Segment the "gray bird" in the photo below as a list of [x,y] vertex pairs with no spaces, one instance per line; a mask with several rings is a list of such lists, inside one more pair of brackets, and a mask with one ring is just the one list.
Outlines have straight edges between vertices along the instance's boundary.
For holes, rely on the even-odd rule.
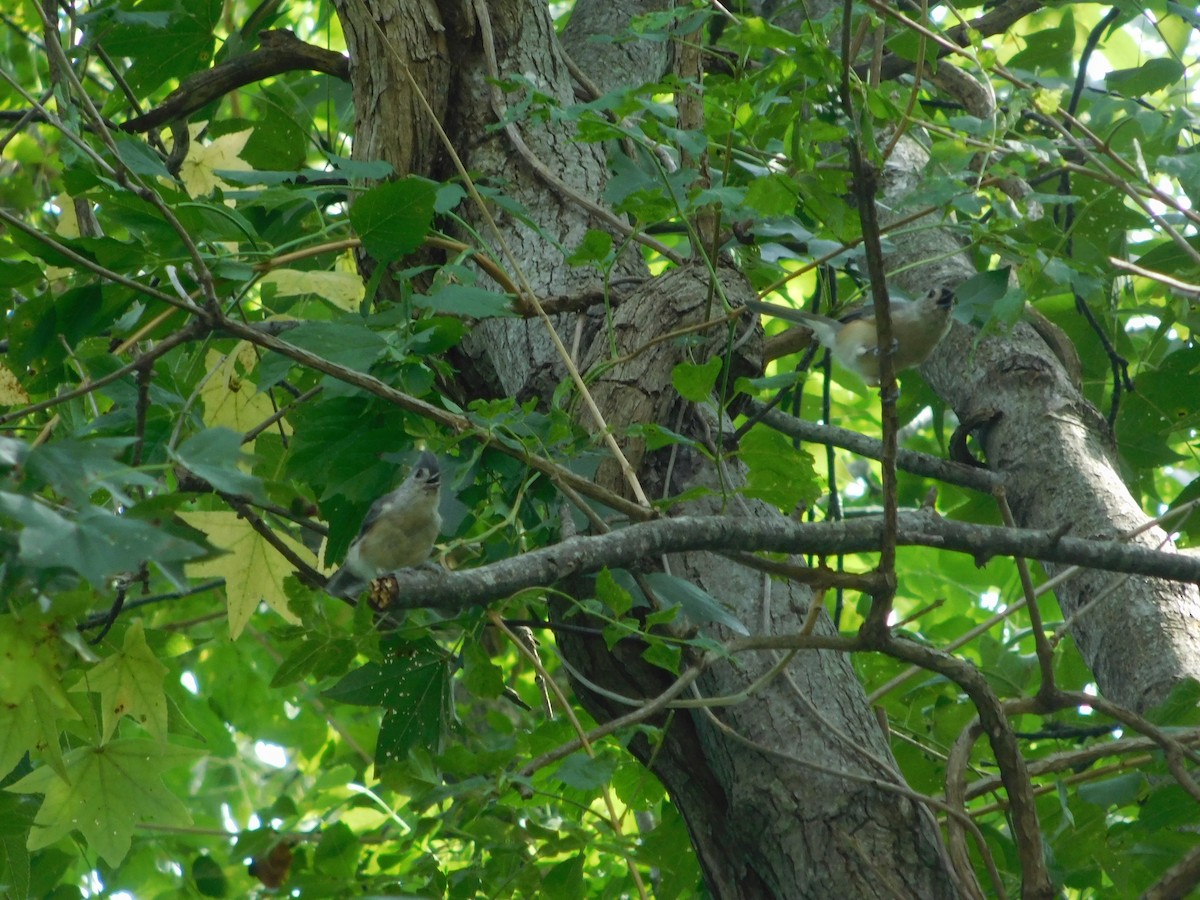
[[[751,300],[745,304],[754,311],[794,322],[809,328],[820,343],[829,349],[835,359],[844,367],[855,372],[869,384],[879,384],[879,350],[877,344],[876,320],[870,305],[861,308],[839,320],[779,305]],[[954,294],[947,287],[932,290],[918,301],[892,300],[890,308],[893,338],[895,342],[893,364],[895,371],[915,367],[925,360],[950,329]]]
[[440,470],[436,457],[428,451],[423,451],[405,481],[397,488],[379,499],[372,505],[348,551],[343,566],[327,580],[326,589],[331,595],[349,598],[358,596],[371,580],[404,568],[421,564],[429,558],[441,524],[439,509]]

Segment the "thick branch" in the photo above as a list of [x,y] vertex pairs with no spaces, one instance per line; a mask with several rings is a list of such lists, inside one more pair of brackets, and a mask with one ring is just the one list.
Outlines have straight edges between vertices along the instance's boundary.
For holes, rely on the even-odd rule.
[[980,724],[992,748],[1009,801],[1012,825],[1024,878],[1023,896],[1029,900],[1054,896],[1042,850],[1042,838],[1029,773],[1024,759],[1000,702],[982,673],[971,663],[909,641],[887,638],[880,645],[880,649],[889,654],[943,675],[958,684],[970,698],[978,711]]
[[[645,558],[667,553],[701,550],[756,550],[802,554],[828,555],[879,551],[883,541],[883,521],[878,516],[834,523],[802,523],[717,516],[676,518],[638,524],[600,536],[579,537],[477,569],[448,573],[407,570],[397,575],[399,597],[396,607],[457,609],[487,603],[526,588],[555,583],[570,576],[599,571],[602,567],[632,567]],[[996,555],[1020,555],[1040,560],[1115,572],[1126,572],[1200,584],[1200,557],[1156,551],[1135,545],[1064,537],[1048,532],[952,522],[926,513],[902,510],[899,517],[898,545],[924,546],[970,554],[982,561]]]
[[180,120],[213,101],[243,86],[292,70],[314,70],[345,80],[349,80],[349,60],[346,56],[302,42],[286,29],[259,33],[261,48],[190,76],[155,109],[144,115],[133,118],[120,126],[123,131],[134,133],[143,132],[170,122]]

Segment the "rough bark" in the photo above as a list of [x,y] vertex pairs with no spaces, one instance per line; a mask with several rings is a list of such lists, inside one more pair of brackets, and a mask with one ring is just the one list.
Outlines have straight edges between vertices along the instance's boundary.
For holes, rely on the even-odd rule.
[[[716,897],[957,896],[937,829],[928,811],[875,785],[902,781],[846,657],[832,653],[807,653],[745,702],[718,711],[726,731],[698,712],[673,715],[654,765],[688,823],[708,883]],[[477,4],[423,2],[384,14],[372,4],[338,4],[355,64],[356,94],[371,104],[357,126],[356,147],[425,174],[445,175],[438,148],[405,143],[432,140],[422,126],[383,127],[385,101],[404,115],[417,106],[395,56],[381,51],[370,18],[379,23],[412,66],[434,60],[437,75],[417,75],[422,85],[434,82],[449,133],[469,169],[483,180],[503,180],[505,194],[521,202],[538,228],[501,215],[498,224],[537,292],[562,295],[595,278],[564,264],[560,247],[572,248],[596,222],[531,169],[502,131],[485,131],[498,117],[484,50],[485,33],[493,41],[501,74],[523,76],[565,104],[573,99],[569,78],[543,3],[508,0],[486,4],[488,22],[480,21]],[[563,373],[540,323],[506,320],[482,323],[463,363],[463,383],[486,395],[546,396]],[[672,571],[725,600],[742,620],[770,634],[798,630],[810,599],[805,590],[778,586],[715,555],[696,553],[671,560]],[[594,202],[600,199],[606,174],[600,148],[573,141],[569,125],[552,121],[517,126],[533,152],[564,182]],[[691,275],[679,276],[669,298],[656,285],[617,310],[630,327],[616,327],[627,347],[678,326],[682,308],[708,307],[708,286]],[[662,687],[663,673],[599,648],[568,644],[563,648],[591,680],[636,696],[650,696]],[[641,385],[655,396],[646,413],[705,442],[715,439],[716,418],[700,410],[677,406],[669,391],[669,366],[680,359],[677,345],[664,342],[650,376],[660,383]],[[671,492],[707,485],[716,499],[687,506],[684,511],[729,514],[719,494],[740,481],[735,468],[722,480],[706,457],[684,450],[673,457]],[[763,653],[709,670],[697,687],[703,696],[741,691],[772,666],[775,655]],[[662,74],[657,71],[630,71],[600,58],[597,68],[610,74],[607,83],[638,84]],[[648,487],[664,492],[668,455],[647,456],[639,473]],[[733,499],[736,514],[777,517],[777,511]],[[605,412],[617,418],[628,398],[618,389],[607,400]],[[603,718],[611,714],[603,699],[583,690],[580,697]],[[629,54],[635,65],[661,60],[661,52]],[[591,344],[594,318],[579,330],[580,347]],[[639,272],[641,258],[627,253],[623,272]],[[607,358],[606,337],[599,336],[592,359]],[[577,321],[559,321],[569,347]],[[608,370],[613,382],[637,380],[618,368]],[[731,275],[726,288],[734,293],[745,286]]]
[[356,160],[389,160],[399,174],[430,172],[444,152],[437,139],[435,125],[405,75],[410,73],[439,122],[444,120],[450,95],[450,76],[454,68],[445,36],[442,10],[434,0],[421,0],[404,4],[372,3],[370,15],[361,7],[354,11],[352,3],[336,3],[351,59],[351,79],[357,126],[354,150]]
[[631,41],[614,44],[594,42],[589,39],[594,35],[613,35],[625,33],[633,17],[664,9],[671,5],[670,0],[612,0],[612,2],[577,2],[562,38],[563,47],[603,93],[638,84],[633,78],[650,79],[665,71],[670,57],[670,44],[650,41]]
[[[683,812],[716,896],[827,897],[831,895],[956,897],[933,821],[914,805],[853,777],[902,784],[884,737],[867,708],[848,660],[841,653],[804,653],[747,700],[717,709],[714,721],[702,713],[689,713],[683,757],[659,752],[653,768],[678,802],[693,801]],[[617,358],[642,350],[628,362],[604,370],[595,386],[595,397],[617,416],[634,409],[716,451],[721,426],[715,412],[683,403],[666,382],[671,366],[684,359],[680,347],[666,342],[647,349],[644,338],[703,317],[709,291],[705,275],[684,267],[625,300],[612,322]],[[666,568],[723,601],[754,634],[798,633],[812,597],[807,590],[778,584],[709,552],[669,556]],[[779,517],[778,511],[730,493],[742,482],[736,463],[719,473],[700,452],[687,448],[664,449],[644,456],[636,445],[630,447],[647,493],[666,497],[701,487],[712,493],[707,498],[673,506],[672,514]],[[759,653],[708,670],[698,683],[697,696],[718,698],[743,692],[778,661],[778,653]],[[736,303],[749,289],[737,276],[722,270],[723,294]],[[614,660],[606,664],[592,652],[589,675],[605,685]],[[610,713],[603,698],[582,687],[577,694],[596,714]],[[607,336],[601,336],[589,359],[608,359]],[[816,633],[833,633],[831,621],[821,614]],[[628,679],[627,663],[620,663],[620,679]],[[894,861],[884,872],[874,860]],[[648,696],[646,684],[635,696]]]
[[[1010,333],[979,338],[975,329],[958,324],[922,370],[930,384],[964,422],[996,419],[981,431],[988,465],[1003,477],[1006,495],[1018,526],[1051,531],[1065,527],[1073,537],[1112,539],[1143,526],[1147,518],[1121,477],[1112,435],[1102,415],[1088,402],[1054,353],[1029,324],[1019,323]],[[1180,681],[1200,676],[1200,589],[1196,585],[1083,570],[1054,592],[1080,651],[1105,698],[1140,712],[1161,702]],[[930,265],[906,270],[895,283],[917,294],[934,284],[954,285],[974,273],[947,233],[926,229],[894,235],[894,260],[906,264],[915,259],[938,260]],[[907,198],[919,195],[927,155],[915,142],[903,141],[889,166],[883,209],[903,209]],[[1132,539],[1135,544],[1168,551],[1175,549],[1164,530],[1154,527]],[[1046,565],[1052,576],[1064,567]]]
[[[986,339],[973,347],[971,331],[958,329],[928,368],[930,382],[963,419],[977,420],[993,410],[999,418],[982,432],[989,466],[1005,476],[1006,492],[1017,523],[1025,528],[1067,529],[1072,536],[1110,540],[1143,526],[1147,518],[1122,480],[1106,421],[1067,378],[1061,365],[1030,327],[1022,325],[1004,340]],[[1071,633],[1103,696],[1139,712],[1160,703],[1181,680],[1200,677],[1200,596],[1196,585],[1084,570],[1054,592],[1065,617],[1072,622]],[[1175,547],[1163,530],[1154,526],[1131,540],[1138,545],[1169,551]],[[1045,565],[1050,575],[1063,568]]]

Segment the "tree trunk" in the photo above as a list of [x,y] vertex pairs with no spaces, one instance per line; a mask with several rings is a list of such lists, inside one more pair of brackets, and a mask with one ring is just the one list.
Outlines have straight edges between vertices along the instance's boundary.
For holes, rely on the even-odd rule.
[[[985,422],[979,429],[990,468],[1004,476],[1005,493],[1018,526],[1056,531],[1066,528],[1072,537],[1111,540],[1145,527],[1146,517],[1120,476],[1112,432],[1104,418],[1084,396],[1045,340],[1028,323],[1020,322],[1007,334],[979,338],[974,329],[957,324],[922,370],[930,385],[964,422]],[[1200,587],[1183,583],[1083,569],[1054,590],[1079,650],[1104,696],[1122,706],[1141,712],[1165,700],[1171,689],[1186,679],[1200,679]],[[976,273],[945,233],[926,228],[892,236],[895,260],[930,259],[938,262],[902,272],[895,281],[916,297],[934,284],[955,284]],[[921,191],[927,153],[906,139],[890,160],[880,208],[900,209]],[[1151,549],[1170,550],[1175,547],[1161,527],[1149,527],[1131,541]],[[1045,566],[1052,576],[1064,567]]]
[[[933,817],[916,803],[878,786],[904,784],[848,660],[840,653],[813,652],[801,654],[744,702],[721,708],[713,719],[703,712],[679,712],[662,722],[667,732],[657,753],[639,739],[633,750],[653,765],[687,822],[708,883],[715,897],[952,897],[958,894]],[[574,100],[567,67],[544,4],[527,0],[486,3],[338,4],[354,64],[355,97],[376,100],[356,126],[356,153],[372,152],[423,175],[447,176],[446,156],[422,121],[400,121],[419,105],[403,73],[405,64],[424,88],[467,168],[483,183],[495,178],[539,226],[536,230],[507,215],[496,215],[505,241],[539,296],[596,287],[594,274],[565,265],[560,247],[575,248],[589,228],[605,227],[563,193],[562,184],[597,203],[608,175],[599,146],[574,141],[569,124],[554,120],[517,124],[518,135],[561,184],[539,175],[504,131],[487,132],[505,110],[488,85],[490,44],[502,76],[525,78],[564,105]],[[472,396],[549,397],[564,369],[539,321],[491,320],[477,328],[462,377]],[[801,626],[810,598],[808,590],[780,585],[711,553],[673,557],[670,570],[725,601],[739,618],[764,634],[795,633]],[[616,338],[626,349],[671,329],[708,306],[706,277],[687,270],[644,286],[617,311]],[[682,359],[675,344],[665,342],[633,363],[640,370],[610,369],[606,380],[647,394],[656,422],[711,444],[719,428],[714,414],[683,405],[670,386],[670,366]],[[588,680],[633,697],[651,697],[663,687],[665,672],[639,663],[635,651],[563,641],[563,650]],[[715,697],[744,691],[775,664],[777,653],[763,652],[709,668],[696,686],[699,696]],[[685,449],[674,451],[672,493],[701,484],[719,492],[741,483],[735,465],[721,479],[707,458]],[[589,347],[600,317],[556,320],[566,346]],[[647,487],[664,492],[670,453],[660,452],[643,457],[637,473]],[[610,58],[603,83],[641,84],[662,71],[628,70]],[[629,393],[611,390],[601,412],[616,421],[627,420]],[[601,720],[629,710],[608,707],[610,700],[581,688],[580,697]],[[777,517],[775,509],[733,499],[735,514]],[[643,273],[640,255],[626,250],[616,275]],[[622,53],[630,65],[661,65],[663,53]],[[682,505],[676,512],[722,512],[721,500]],[[607,336],[599,334],[589,360],[607,360]],[[722,283],[734,294],[748,290],[740,277],[726,272]],[[471,206],[462,211],[489,241],[496,241]],[[817,628],[827,634],[833,627],[822,613]],[[497,243],[489,249],[498,260],[506,257]]]

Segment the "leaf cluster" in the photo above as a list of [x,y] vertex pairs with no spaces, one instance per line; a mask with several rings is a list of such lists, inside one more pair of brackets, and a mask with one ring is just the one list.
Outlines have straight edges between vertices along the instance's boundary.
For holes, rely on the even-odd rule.
[[[562,539],[588,522],[534,457],[590,479],[604,451],[576,423],[572,390],[527,400],[483,395],[457,379],[456,355],[480,320],[524,314],[521,299],[483,247],[454,241],[466,186],[398,175],[385,163],[354,158],[351,88],[331,75],[294,70],[245,87],[161,132],[128,135],[113,126],[161,102],[196,73],[253,49],[261,28],[288,26],[318,45],[342,42],[330,8],[121,2],[45,27],[30,2],[7,19],[2,106],[21,115],[4,133],[0,283],[8,299],[0,328],[0,584],[7,602],[0,624],[0,878],[13,896],[76,896],[80,890],[238,897],[282,882],[298,896],[610,896],[635,892],[634,871],[653,876],[656,897],[693,896],[700,888],[686,826],[656,781],[624,749],[635,736],[657,742],[659,730],[643,723],[528,772],[526,763],[558,752],[578,731],[545,705],[546,678],[565,684],[548,630],[536,655],[508,640],[485,611],[412,612],[385,629],[369,604],[341,605],[319,591],[374,499],[399,483],[419,447],[443,461],[442,564],[475,567]],[[705,129],[680,128],[673,99],[687,86],[671,78],[560,107],[518,77],[501,84],[524,121],[566,119],[610,155],[605,204],[676,250],[698,212],[720,210],[722,249],[760,290],[787,280],[783,300],[841,308],[863,294],[866,268],[844,141],[865,134],[872,164],[886,166],[891,134],[921,134],[929,165],[896,210],[899,231],[939,226],[956,235],[985,275],[960,290],[960,315],[985,329],[1008,329],[1028,303],[1063,330],[1078,353],[1085,395],[1110,414],[1122,461],[1146,509],[1157,513],[1200,496],[1194,436],[1200,404],[1195,298],[1200,283],[1194,126],[1187,104],[1190,25],[1166,7],[1154,18],[1160,58],[1143,58],[1132,8],[1101,33],[1107,76],[1072,99],[1085,38],[1102,13],[1069,5],[1040,10],[992,41],[974,37],[970,61],[939,59],[913,29],[890,29],[884,45],[898,59],[963,68],[995,89],[996,117],[977,117],[911,77],[854,85],[870,129],[848,118],[837,101],[841,65],[821,24],[798,35],[749,16],[721,30],[704,93]],[[1083,896],[1141,891],[1192,846],[1197,814],[1156,749],[1122,743],[1129,733],[1083,734],[1099,717],[1081,708],[1053,720],[1018,716],[1025,757],[1039,771],[1038,806],[1056,880]],[[601,621],[608,646],[637,641],[641,658],[670,676],[715,645],[711,626],[748,631],[717,599],[663,572],[642,580],[614,568],[569,602]],[[856,654],[857,674],[891,721],[896,757],[915,791],[941,793],[951,748],[975,715],[961,688],[939,676],[915,675],[884,654]],[[802,516],[864,513],[881,502],[879,467],[842,451],[805,449],[758,424],[740,442],[750,496]],[[904,553],[896,609],[905,636],[946,648],[1022,596],[1014,571],[916,548]],[[735,389],[877,434],[877,404],[861,383],[836,369],[811,379],[792,355]],[[960,649],[1002,700],[1031,696],[1038,677],[1029,620],[1016,613]],[[900,408],[912,449],[945,455],[947,410],[913,371],[904,375]],[[973,798],[971,812],[1006,880],[1020,880],[1000,793]],[[675,390],[691,401],[733,390],[716,360],[698,358],[675,370]],[[497,601],[493,611],[512,621],[543,623],[559,594],[550,586]],[[606,282],[616,256],[611,237],[594,231],[562,256]],[[947,484],[938,509],[966,521],[998,522],[990,500]],[[1091,678],[1068,640],[1054,656],[1059,686],[1084,691]],[[854,593],[831,602],[844,632],[862,625],[869,602]],[[529,228],[537,226],[500,185],[479,185],[488,201]],[[1197,724],[1186,688],[1156,721],[1180,729]],[[644,423],[636,433],[653,451],[684,440],[665,423]],[[928,483],[908,475],[898,484],[901,505],[920,505]],[[1060,111],[1101,138],[1084,153]],[[676,25],[649,17],[638,26],[647,41]],[[995,768],[981,744],[969,764],[981,779]],[[1063,623],[1048,596],[1040,609],[1050,630]],[[866,571],[871,560],[847,556],[841,566]],[[1197,517],[1174,524],[1194,541]]]

